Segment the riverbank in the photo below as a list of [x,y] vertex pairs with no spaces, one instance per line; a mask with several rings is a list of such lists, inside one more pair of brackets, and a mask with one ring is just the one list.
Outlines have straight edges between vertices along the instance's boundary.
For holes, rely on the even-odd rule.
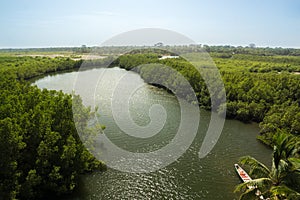
[[[118,171],[110,168],[104,172],[96,172],[82,176],[80,183],[75,193],[62,199],[73,200],[80,199],[84,200],[113,199],[141,199],[152,198],[159,199],[163,198],[168,199],[193,199],[197,198],[210,200],[217,199],[231,200],[237,197],[233,192],[234,186],[240,182],[234,171],[232,164],[245,154],[254,156],[269,165],[269,158],[272,151],[263,144],[255,139],[259,129],[257,123],[250,123],[246,124],[236,120],[226,120],[221,136],[215,147],[207,157],[200,159],[198,154],[207,130],[212,113],[202,109],[197,135],[189,149],[177,160],[169,166],[152,173],[139,173],[135,174]],[[76,77],[80,77],[83,82],[97,80],[97,74],[106,74],[99,82],[95,90],[88,92],[82,87],[75,87],[75,91],[88,103],[98,106],[100,122],[106,125],[105,134],[118,147],[130,152],[152,152],[169,144],[177,132],[179,123],[181,120],[180,107],[175,97],[166,91],[147,84],[137,90],[130,98],[130,117],[137,125],[144,126],[149,122],[149,110],[152,105],[158,104],[164,107],[168,117],[160,132],[153,137],[145,138],[131,137],[126,134],[114,120],[111,109],[111,97],[118,80],[129,73],[131,78],[127,85],[140,85],[143,81],[140,76],[134,72],[129,72],[119,68],[105,68],[61,74],[38,80],[35,84],[40,88],[62,90],[66,92],[73,92]],[[118,99],[126,102],[124,94],[132,92],[126,86],[118,95]],[[127,118],[121,118],[120,124],[129,123]],[[194,123],[193,114],[185,122]],[[153,118],[159,118],[161,113],[153,112]],[[123,115],[122,110],[115,110],[115,114]],[[140,132],[141,136],[146,132]]]
[[[93,161],[79,144],[77,152],[82,152],[82,157],[72,157],[74,150],[71,144],[78,144],[77,135],[72,126],[70,107],[72,100],[71,96],[60,92],[42,91],[34,87],[30,87],[28,83],[23,81],[44,74],[72,69],[79,69],[83,61],[75,61],[69,58],[23,57],[0,57],[1,91],[1,97],[4,103],[1,107],[1,134],[6,135],[0,141],[4,160],[4,164],[0,180],[9,180],[7,184],[1,188],[0,194],[10,195],[2,199],[8,199],[14,195],[30,198],[41,193],[37,188],[56,191],[63,193],[74,189],[74,183],[78,174],[66,173],[63,168],[76,163],[72,159],[82,159],[91,165],[82,164],[78,172],[86,167],[91,171]],[[287,132],[296,135],[300,133],[300,110],[299,106],[300,92],[300,76],[292,75],[286,71],[296,71],[299,58],[279,57],[252,55],[235,55],[228,58],[214,58],[220,70],[227,94],[227,118],[248,122],[255,121],[260,123],[260,132],[263,138],[260,138],[267,144],[272,146],[273,134],[279,131]],[[166,59],[159,61],[157,55],[142,54],[144,55],[125,55],[111,66],[117,65],[125,69],[130,70],[141,64],[156,62],[162,62],[169,65],[181,73],[189,80],[199,99],[200,106],[209,109],[211,104],[210,96],[204,83],[200,76],[197,76],[186,62],[180,59]],[[158,70],[154,70],[150,68],[138,68],[140,76],[146,79],[154,77],[175,85],[177,78],[165,76]],[[111,58],[83,62],[85,69],[95,68],[106,65],[115,59]],[[58,154],[64,152],[64,143],[68,147],[69,163],[59,164],[65,156]],[[63,124],[67,121],[71,121],[68,128]],[[49,167],[44,168],[43,163],[51,163]],[[66,178],[67,182],[62,182],[60,177]],[[59,148],[59,153],[47,153],[55,151]],[[90,110],[83,108],[83,112],[90,112]],[[69,186],[58,187],[61,183]],[[54,134],[58,137],[45,137]],[[16,169],[12,163],[17,163],[17,171]],[[50,180],[51,188],[46,185]],[[74,131],[70,135],[64,132]],[[274,63],[275,68],[268,67]],[[17,174],[22,170],[21,177]],[[284,73],[278,74],[278,69]],[[213,95],[218,96],[218,90]],[[4,138],[14,138],[8,141]],[[61,139],[59,135],[65,136]],[[286,66],[287,62],[291,64]],[[33,191],[39,191],[38,194]]]
[[[263,72],[265,73],[251,72],[252,69],[238,67],[234,69],[232,63],[239,63],[251,65],[262,60],[272,62],[272,57],[252,56],[250,60],[246,60],[249,56],[236,55],[236,61],[233,57],[222,59],[223,63],[218,66],[224,83],[226,94],[226,117],[230,119],[236,119],[247,123],[252,121],[260,123],[260,135],[258,138],[268,145],[272,146],[273,136],[278,130],[296,135],[300,134],[300,123],[298,119],[300,114],[300,82],[300,76],[296,76],[290,73]],[[181,88],[179,79],[174,76],[168,76],[163,71],[158,68],[152,67],[136,67],[146,63],[157,63],[168,66],[179,72],[192,86],[197,96],[200,108],[211,109],[211,105],[216,104],[221,101],[223,96],[216,82],[213,82],[213,86],[212,94],[208,89],[206,83],[195,68],[189,63],[182,59],[172,59],[158,60],[154,55],[144,54],[132,54],[130,55],[124,55],[118,58],[113,64],[127,70],[132,70],[137,71],[146,82],[160,82],[164,85],[176,85]],[[276,65],[284,61],[287,62],[287,58],[279,58],[275,57]],[[300,63],[300,59],[292,57],[290,63]],[[225,106],[221,106],[214,112],[222,112]],[[216,63],[220,63],[220,60],[214,58]],[[212,76],[210,80],[215,80]],[[263,67],[264,65],[258,66]]]
[[[262,60],[265,62],[272,58],[261,58],[260,56],[252,57],[250,61],[245,60],[245,56],[235,55],[237,59],[229,58],[213,58],[218,66],[225,85],[227,99],[227,103],[226,117],[230,119],[236,119],[248,123],[252,121],[260,123],[261,128],[260,132],[262,136],[258,138],[268,145],[272,145],[272,136],[278,129],[295,134],[300,133],[300,128],[295,117],[286,119],[286,122],[278,121],[276,116],[280,114],[281,118],[290,114],[287,113],[299,113],[299,107],[296,102],[300,99],[300,93],[298,85],[300,84],[300,78],[289,73],[279,73],[268,72],[260,73],[256,71],[252,72],[253,68],[239,68],[234,69],[232,65],[234,66],[241,62],[242,65],[252,65],[257,62],[255,60]],[[201,77],[194,74],[198,74],[188,64],[180,59],[170,59],[160,60],[157,54],[135,54],[130,55],[124,55],[119,57],[115,60],[112,56],[104,59],[91,61],[68,61],[74,63],[65,68],[61,68],[55,67],[50,70],[45,70],[40,73],[46,73],[50,72],[63,71],[66,69],[78,69],[83,63],[83,67],[79,70],[85,69],[89,69],[101,67],[111,67],[118,66],[127,70],[133,70],[138,73],[146,82],[150,82],[154,80],[161,81],[167,85],[177,84],[176,77],[162,77],[162,73],[157,70],[149,68],[136,68],[134,67],[146,63],[159,63],[169,65],[184,75],[191,84],[197,95],[200,107],[211,110],[211,100],[205,83]],[[287,62],[282,58],[275,58],[281,62]],[[221,108],[214,112],[223,112]],[[285,109],[282,107],[288,107],[293,109]],[[217,97],[218,93],[211,95]],[[293,57],[291,62],[296,62]],[[263,69],[264,63],[261,67]],[[164,88],[163,86],[158,86]],[[281,95],[283,93],[286,95]]]
[[[292,118],[284,118],[285,122],[277,120],[277,116],[289,116],[289,113],[299,113],[299,106],[296,105],[300,98],[300,91],[298,86],[300,83],[300,77],[284,71],[298,68],[290,65],[287,61],[289,58],[291,64],[299,62],[294,57],[290,58],[286,57],[274,57],[274,62],[271,57],[265,57],[257,55],[250,57],[247,55],[236,55],[226,58],[212,57],[219,68],[225,87],[227,99],[226,108],[226,117],[230,119],[236,119],[248,123],[252,121],[260,123],[261,128],[260,132],[262,141],[268,145],[272,145],[272,136],[278,129],[295,134],[300,132],[300,126],[294,114]],[[69,69],[89,69],[101,67],[109,67],[118,66],[127,70],[133,70],[141,75],[144,80],[150,82],[154,80],[161,81],[167,85],[178,84],[175,77],[163,77],[164,73],[160,73],[159,70],[148,68],[134,68],[136,66],[147,63],[156,63],[165,64],[170,66],[184,75],[191,84],[197,95],[200,107],[210,110],[212,104],[206,85],[201,76],[184,61],[180,59],[169,59],[159,60],[158,54],[133,54],[120,56],[116,59],[113,57],[108,57],[100,60],[82,61],[65,60],[66,64],[60,67],[56,66],[50,68],[38,69],[39,73],[32,72],[28,72],[29,75],[22,75],[22,72],[18,72],[18,76],[31,78],[45,73],[68,70]],[[279,75],[276,71],[269,71],[269,64],[275,65],[274,70],[283,70]],[[255,64],[255,67],[233,67],[238,65],[250,66]],[[289,68],[279,67],[286,64]],[[214,112],[223,112],[221,108]],[[218,92],[211,96],[218,97]],[[262,64],[257,63],[262,61]],[[283,109],[286,107],[290,109]]]

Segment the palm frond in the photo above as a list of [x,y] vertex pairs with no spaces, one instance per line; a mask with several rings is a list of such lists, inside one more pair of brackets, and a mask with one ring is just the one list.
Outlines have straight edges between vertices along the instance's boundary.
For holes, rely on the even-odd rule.
[[249,189],[250,188],[258,188],[262,191],[263,191],[267,188],[270,188],[272,184],[272,180],[269,178],[257,178],[259,179],[254,179],[244,183],[237,185],[234,191],[235,192],[245,191]]
[[240,196],[239,200],[253,200],[256,195],[256,189],[254,188],[250,189],[248,189],[240,195]]
[[298,158],[289,158],[288,160],[291,164],[291,171],[293,171],[300,172],[300,159]]
[[239,161],[242,165],[247,165],[251,168],[250,169],[249,175],[255,175],[259,177],[267,177],[270,173],[270,171],[268,167],[254,158],[250,156],[243,156],[245,157],[241,157]]
[[300,199],[300,193],[299,193],[284,185],[280,185],[282,186],[272,186],[270,189],[271,197],[284,197],[286,199],[291,199],[296,200]]
[[[273,136],[273,140],[274,148],[272,158],[272,168],[270,169],[265,165],[254,158],[250,156],[247,156],[240,158],[240,163],[243,165],[247,165],[250,169],[249,175],[256,177],[264,177],[260,178],[254,179],[248,182],[237,185],[234,192],[242,192],[240,199],[254,199],[259,197],[255,193],[259,189],[264,197],[268,197],[267,199],[277,200],[282,199],[291,199],[300,200],[300,193],[294,190],[294,184],[292,184],[295,176],[300,175],[300,158],[298,157],[300,152],[300,138],[284,132],[279,132]],[[289,185],[293,188],[290,188],[286,185]]]
[[281,158],[282,158],[281,152],[282,154],[282,152],[279,147],[275,145],[273,149],[272,160],[272,170],[277,169]]
[[241,192],[242,191],[246,191],[248,188],[249,184],[246,182],[239,184],[235,187],[234,193]]
[[282,158],[279,162],[277,170],[273,170],[277,172],[277,176],[279,182],[280,181],[286,177],[289,172],[289,164],[286,160],[282,160]]
[[280,159],[287,159],[290,157],[295,155],[300,149],[300,139],[297,137],[291,134],[287,133],[280,131],[282,132],[279,132],[273,136],[274,146],[278,146],[277,147],[279,153]]

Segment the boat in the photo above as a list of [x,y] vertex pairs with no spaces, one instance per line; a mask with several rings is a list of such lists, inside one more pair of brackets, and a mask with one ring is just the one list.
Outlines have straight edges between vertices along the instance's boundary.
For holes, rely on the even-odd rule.
[[[239,176],[243,182],[248,182],[252,180],[252,179],[247,173],[244,169],[237,164],[234,164],[234,166]],[[264,198],[263,196],[259,190],[257,188],[255,194],[255,195],[259,197],[259,199],[264,200],[266,199]],[[258,187],[254,186],[248,185],[247,187],[250,189],[254,189]],[[269,200],[269,198],[267,198],[266,200]]]
[[234,164],[236,170],[239,176],[242,180],[244,182],[248,182],[252,180],[250,176],[248,175],[246,171],[237,164]]

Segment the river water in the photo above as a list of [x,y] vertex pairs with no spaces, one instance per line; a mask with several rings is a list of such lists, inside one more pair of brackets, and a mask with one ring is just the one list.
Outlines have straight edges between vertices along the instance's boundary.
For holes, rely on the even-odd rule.
[[[256,123],[247,124],[234,120],[226,120],[221,136],[211,152],[205,157],[200,160],[198,153],[207,130],[210,118],[210,112],[201,110],[198,132],[191,146],[181,157],[171,164],[154,172],[144,173],[132,173],[119,171],[111,168],[103,172],[95,172],[82,176],[79,185],[74,193],[64,199],[74,200],[123,199],[215,199],[230,200],[239,198],[233,192],[234,188],[240,181],[233,166],[241,156],[250,155],[269,165],[271,157],[271,150],[255,139],[259,129]],[[71,72],[43,77],[34,83],[40,88],[59,90],[70,93],[74,90],[81,95],[85,105],[99,106],[100,122],[106,126],[105,133],[112,142],[119,147],[131,152],[147,152],[156,150],[168,144],[174,138],[180,122],[180,106],[177,99],[171,94],[161,89],[145,84],[138,74],[117,68],[109,69],[95,69],[77,72]],[[113,118],[110,106],[116,86],[125,75],[129,78],[122,82],[123,88],[114,97],[122,101],[127,100],[124,94],[130,92],[129,106],[130,116],[133,121],[140,126],[145,126],[150,123],[149,110],[152,105],[157,104],[162,105],[166,111],[167,117],[163,127],[158,134],[148,138],[137,138],[126,135]],[[125,90],[132,87],[132,85],[141,85],[135,92]],[[92,80],[97,80],[90,83],[91,87],[78,82],[80,76],[80,81],[87,83]],[[154,112],[154,118],[160,118],[160,112]],[[114,111],[122,117],[123,109]],[[129,120],[125,117],[122,123],[126,124]]]

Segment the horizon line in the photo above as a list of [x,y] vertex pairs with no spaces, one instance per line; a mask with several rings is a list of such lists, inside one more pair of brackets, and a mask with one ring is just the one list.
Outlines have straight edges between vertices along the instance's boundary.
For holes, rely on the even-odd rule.
[[[105,46],[95,45],[91,45],[81,44],[83,45],[75,46],[70,45],[54,46],[29,46],[9,47],[0,47],[0,50],[19,50],[38,49],[45,49],[66,48],[80,48],[85,45],[87,47],[140,47],[151,47],[155,45],[117,45]],[[228,46],[236,48],[241,47],[245,48],[249,47],[249,44],[247,45],[226,44],[205,44],[197,43],[195,44],[177,45],[175,44],[171,45],[167,44],[162,46],[180,46],[201,45],[202,47],[206,45],[211,47],[218,46],[224,46],[222,47]],[[255,45],[255,48],[270,48],[274,49],[278,48],[289,49],[300,49],[300,47],[292,47],[274,46],[270,45],[270,46],[261,45],[263,46]]]

